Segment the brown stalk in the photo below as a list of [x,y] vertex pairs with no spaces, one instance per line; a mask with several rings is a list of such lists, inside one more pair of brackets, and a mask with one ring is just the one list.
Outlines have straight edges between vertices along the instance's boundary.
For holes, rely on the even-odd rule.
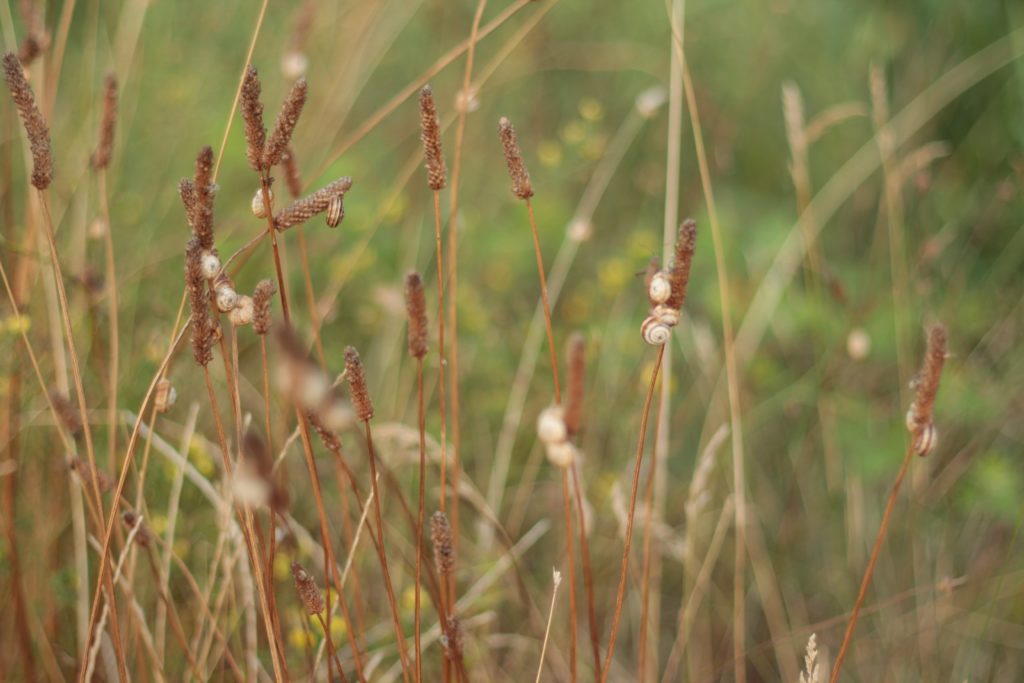
[[[652,557],[653,525],[654,485],[657,474],[655,467],[649,466],[648,477],[645,485],[644,498],[644,520],[643,553],[642,567],[640,628],[638,640],[638,673],[637,680],[643,683],[645,678],[647,659],[647,639],[649,626],[650,584]],[[655,415],[654,435],[656,444],[662,428],[662,410],[666,396],[664,392],[659,392],[658,406]]]
[[425,515],[426,448],[423,361],[427,353],[427,325],[423,284],[418,273],[412,272],[406,277],[406,303],[408,314],[408,345],[410,354],[416,360],[419,449],[418,508],[416,536],[415,569],[414,645],[416,664],[416,683],[422,683],[422,658],[420,621],[421,617],[421,581],[423,534]]
[[[572,498],[569,488],[569,475],[568,468],[561,468],[562,493],[564,518],[566,531],[566,547],[567,569],[570,578],[569,589],[570,633],[569,652],[570,680],[574,682],[577,680],[577,634],[578,630],[575,576],[575,562],[573,544],[573,523]],[[583,521],[581,517],[581,526]]]
[[633,530],[638,489],[649,415],[655,389],[664,355],[665,345],[660,346],[642,410],[639,438],[636,452],[629,510],[616,601],[607,651],[600,679],[601,683],[606,683],[611,664],[620,621],[625,592]]

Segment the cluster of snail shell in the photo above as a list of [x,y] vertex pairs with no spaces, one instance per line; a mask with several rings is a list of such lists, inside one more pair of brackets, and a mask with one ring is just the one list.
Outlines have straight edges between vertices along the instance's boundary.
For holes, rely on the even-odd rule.
[[569,467],[574,461],[577,455],[576,448],[568,438],[568,432],[564,418],[564,412],[561,406],[553,405],[543,410],[538,417],[537,426],[538,439],[544,444],[548,460],[557,467],[564,468]]
[[220,259],[215,252],[205,252],[201,258],[201,267],[202,273],[207,280],[211,281],[217,307],[220,312],[227,313],[231,322],[235,326],[243,326],[252,323],[255,313],[255,307],[252,297],[245,295],[239,295],[230,279],[222,270]]
[[654,346],[661,346],[668,342],[671,337],[672,328],[679,324],[681,318],[679,310],[665,304],[671,296],[672,285],[667,272],[659,271],[652,276],[648,292],[651,302],[655,304],[649,315],[644,320],[641,327],[642,336],[645,342]]
[[906,415],[906,425],[913,438],[912,446],[916,454],[922,457],[926,456],[933,451],[937,443],[938,437],[937,430],[933,421],[929,421],[924,425],[919,424],[916,418],[917,408],[916,403],[912,403]]

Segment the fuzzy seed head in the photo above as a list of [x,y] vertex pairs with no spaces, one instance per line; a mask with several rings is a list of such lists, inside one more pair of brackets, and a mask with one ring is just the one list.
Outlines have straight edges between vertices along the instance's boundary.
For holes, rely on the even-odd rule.
[[[301,199],[295,201],[277,213],[274,219],[276,230],[283,231],[290,227],[304,223],[313,217],[328,210],[336,197],[343,199],[345,195],[352,186],[352,178],[345,176]],[[343,214],[339,204],[337,211],[341,212],[338,218],[339,223]]]
[[264,168],[269,168],[279,163],[289,144],[307,98],[307,84],[305,78],[300,78],[295,83],[284,101],[280,112],[263,151],[262,164]]
[[216,338],[217,324],[213,321],[209,308],[209,303],[206,293],[206,280],[202,268],[202,256],[204,250],[198,237],[194,236],[187,244],[185,260],[185,278],[191,312],[191,336],[194,358],[199,365],[206,366],[212,359],[212,348]]
[[669,278],[671,285],[671,294],[664,302],[666,306],[679,311],[685,302],[692,261],[695,249],[697,234],[696,221],[688,219],[680,225],[675,246],[673,262],[669,271]]
[[408,346],[410,355],[415,358],[420,359],[426,356],[428,347],[427,337],[428,329],[424,289],[421,276],[415,270],[407,275],[405,285],[405,299],[408,318]]
[[241,93],[241,109],[247,146],[246,153],[248,162],[251,169],[258,172],[262,170],[262,160],[266,137],[266,131],[263,120],[263,105],[260,98],[261,94],[261,86],[257,70],[254,66],[249,65],[244,78]]
[[420,92],[421,139],[423,144],[425,164],[427,171],[429,187],[436,192],[446,187],[446,170],[442,150],[440,126],[431,88],[429,85],[424,85]]
[[533,196],[534,192],[529,175],[522,157],[514,128],[508,118],[502,117],[499,122],[499,134],[509,174],[512,181],[512,190],[514,195],[520,199],[527,200]]
[[345,351],[345,364],[352,402],[358,419],[363,422],[369,421],[374,415],[374,408],[367,387],[363,364],[357,350],[350,345]]
[[49,394],[50,402],[52,403],[58,418],[60,422],[68,433],[75,439],[79,438],[83,432],[83,427],[78,410],[75,408],[67,397],[57,389],[50,389]]
[[448,518],[444,512],[436,511],[431,518],[431,537],[434,553],[435,568],[439,576],[446,577],[454,573],[455,565],[455,557],[452,538],[452,533]]
[[567,354],[568,358],[568,387],[566,405],[564,413],[564,421],[569,437],[578,435],[582,429],[585,382],[585,350],[586,344],[584,336],[577,332],[570,337]]
[[212,251],[214,247],[214,222],[213,213],[216,188],[213,184],[212,177],[214,158],[212,147],[206,146],[199,153],[197,157],[193,182],[195,201],[192,224],[192,228],[203,250]]
[[269,331],[271,319],[270,312],[270,308],[272,300],[277,291],[276,286],[272,280],[264,279],[259,282],[256,287],[252,298],[254,307],[253,322],[254,331],[260,335],[265,335]]
[[947,353],[947,333],[944,326],[937,324],[932,327],[929,332],[926,354],[922,367],[915,380],[916,395],[908,413],[907,425],[913,437],[916,451],[923,456],[932,450],[936,441],[936,437],[933,421],[933,409],[940,383],[942,371]]
[[116,78],[112,72],[105,77],[104,86],[104,112],[101,121],[98,144],[92,158],[92,166],[97,169],[104,169],[108,167],[111,158],[118,111],[118,86]]
[[281,166],[284,173],[286,184],[293,199],[297,199],[301,196],[302,190],[302,185],[301,176],[298,168],[296,156],[292,147],[288,145],[281,161]]
[[49,187],[53,177],[53,162],[49,128],[37,106],[33,90],[26,79],[22,65],[17,56],[9,51],[3,58],[3,65],[7,84],[27,133],[33,159],[32,185],[39,190],[44,190]]
[[291,570],[299,597],[306,611],[310,615],[316,615],[322,613],[325,608],[323,597],[315,580],[299,563],[293,561],[291,565]]

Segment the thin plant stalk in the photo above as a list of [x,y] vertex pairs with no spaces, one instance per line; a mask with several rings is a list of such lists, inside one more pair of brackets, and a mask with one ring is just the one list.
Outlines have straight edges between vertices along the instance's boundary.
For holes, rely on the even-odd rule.
[[442,232],[440,198],[440,191],[433,191],[435,232],[436,262],[438,297],[438,318],[439,341],[438,347],[439,361],[439,378],[438,382],[440,425],[440,450],[441,454],[440,471],[440,493],[439,508],[444,513],[446,509],[446,486],[447,452],[446,444],[447,434],[447,420],[445,386],[445,371],[446,367],[445,348],[444,276],[442,246]]
[[107,191],[107,175],[106,168],[101,168],[98,177],[101,216],[106,226],[104,233],[107,283],[109,302],[109,347],[110,354],[108,376],[108,411],[109,433],[108,466],[111,471],[116,471],[117,433],[117,402],[119,367],[119,326],[118,311],[119,291],[117,283],[113,241]]
[[331,681],[330,668],[331,662],[333,662],[334,667],[338,672],[343,683],[347,683],[347,679],[345,675],[341,664],[336,652],[332,636],[328,628],[327,623],[322,613],[318,613],[316,616],[324,631],[325,635],[325,639],[328,649],[328,658],[329,665],[328,677]]
[[416,683],[422,683],[421,617],[421,580],[423,535],[425,519],[425,490],[426,456],[423,358],[417,358],[417,392],[419,447],[418,515],[417,526],[415,569],[414,643],[416,663]]
[[595,678],[599,680],[601,671],[600,638],[600,631],[597,619],[588,536],[584,514],[584,510],[581,486],[577,463],[574,459],[569,468],[571,473],[579,522],[579,533],[582,570],[587,601],[588,621],[590,637],[595,669]]
[[[656,459],[649,468],[644,495],[644,523],[641,591],[642,595],[641,602],[640,625],[638,641],[638,673],[637,680],[641,683],[645,681],[647,659],[649,622],[651,621],[650,608],[650,595],[652,564],[654,485],[658,475],[656,470],[657,462]],[[665,386],[669,383],[663,381],[655,414],[654,439],[655,444],[653,451],[657,452],[659,439],[663,425],[662,420],[666,397]],[[657,663],[656,654],[654,660]]]
[[848,621],[840,647],[829,679],[830,683],[836,683],[843,663],[848,651],[854,630],[869,587],[880,552],[890,525],[891,517],[901,486],[914,455],[914,446],[912,442],[907,449],[900,469],[892,486],[868,563],[859,588],[858,595]]
[[[568,468],[561,468],[563,507],[566,531],[566,548],[567,568],[570,579],[569,585],[570,637],[569,649],[570,679],[573,683],[577,680],[577,634],[578,630],[575,577],[575,563],[573,543],[573,518],[572,497],[570,492]],[[584,523],[581,518],[580,523]]]
[[606,683],[611,664],[620,623],[628,573],[629,556],[633,533],[636,503],[638,494],[639,481],[650,410],[655,389],[659,376],[665,349],[663,344],[659,348],[641,415],[641,421],[632,484],[625,536],[625,540],[615,607],[605,660],[600,679],[601,683]]
[[544,660],[549,639],[551,626],[553,620],[554,610],[561,577],[556,571],[554,574],[554,583],[549,613],[545,630],[545,634],[539,659],[537,676],[534,683],[540,683]]
[[[549,349],[553,384],[554,388],[554,400],[555,404],[561,404],[561,393],[556,349],[554,342],[552,319],[548,294],[546,275],[532,203],[529,199],[525,199],[526,203],[537,264],[539,280],[540,280],[542,301],[544,312],[546,331]],[[570,584],[574,578],[570,576]]]

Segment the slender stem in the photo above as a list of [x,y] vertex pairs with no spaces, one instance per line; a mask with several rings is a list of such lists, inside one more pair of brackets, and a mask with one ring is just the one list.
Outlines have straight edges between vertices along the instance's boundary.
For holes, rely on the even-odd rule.
[[625,592],[638,489],[649,415],[655,388],[659,376],[665,349],[664,345],[659,348],[642,411],[639,438],[636,452],[629,511],[627,519],[625,542],[622,558],[619,583],[617,592],[616,603],[605,661],[600,678],[601,683],[606,683],[611,664],[620,621]]
[[548,643],[557,595],[560,584],[560,577],[556,576],[554,584],[545,633],[538,665],[538,670],[535,683],[540,683],[544,660]]
[[371,481],[374,497],[374,513],[379,546],[378,550],[382,560],[381,564],[384,577],[384,582],[397,640],[399,655],[405,683],[410,683],[405,640],[395,597],[390,573],[386,559],[380,498],[377,481],[376,457],[372,439],[372,432],[369,421],[364,421],[364,426],[370,469]]
[[309,310],[310,324],[314,338],[314,344],[321,369],[326,372],[327,368],[326,359],[320,331],[321,323],[316,301],[315,292],[309,267],[308,254],[303,225],[298,225],[296,230],[307,304]]
[[547,287],[546,276],[534,213],[531,201],[527,198],[526,203],[534,246],[541,288],[541,292],[550,357],[552,376],[554,387],[554,400],[556,404],[561,404],[561,395],[557,355],[554,343],[551,314]]
[[579,526],[580,546],[585,589],[587,600],[589,629],[595,668],[595,679],[600,679],[601,666],[600,645],[599,641],[600,633],[596,612],[592,570],[590,556],[588,534],[586,526],[581,486],[577,462],[574,460],[570,467],[573,480]]
[[272,201],[269,194],[270,188],[269,177],[265,171],[260,177],[261,181],[261,188],[268,225],[268,232],[271,243],[278,286],[282,307],[282,312],[284,320],[287,325],[291,325],[291,319],[285,282],[277,239],[277,231],[274,225]]
[[423,358],[417,358],[417,394],[419,438],[418,514],[415,559],[415,599],[414,626],[416,669],[416,683],[422,683],[422,659],[420,618],[421,620],[421,578],[423,537],[425,517],[425,489],[426,459],[425,424]]
[[119,291],[117,282],[113,240],[107,193],[107,173],[105,168],[99,170],[99,191],[101,214],[106,225],[105,234],[105,253],[109,312],[109,343],[108,410],[109,433],[108,466],[111,471],[116,471],[117,419],[117,402],[119,363],[119,328],[118,309]]
[[904,478],[908,470],[914,452],[912,443],[907,449],[903,462],[891,489],[883,515],[880,527],[873,546],[869,561],[861,582],[857,598],[850,616],[839,651],[830,676],[830,683],[836,683],[841,667],[846,656],[859,615],[885,538],[889,527],[892,513]]
[[[641,601],[640,628],[638,642],[638,682],[644,683],[646,670],[648,642],[650,595],[650,580],[652,564],[654,485],[658,475],[657,468],[657,460],[648,467],[648,474],[644,495],[644,522]],[[652,458],[657,456],[659,438],[663,427],[662,420],[666,397],[664,388],[669,382],[663,382],[655,415],[654,437],[655,443],[652,453]]]
[[575,564],[573,544],[572,501],[569,489],[569,474],[566,468],[561,468],[563,508],[566,530],[566,544],[567,570],[569,574],[569,592],[570,630],[569,660],[571,681],[575,683],[577,679],[577,613],[575,575]]
[[[326,621],[322,613],[317,613],[317,617],[321,625],[324,630],[326,643],[328,648],[328,657],[329,667],[328,677],[331,681],[330,672],[330,664],[332,661],[343,683],[348,683],[340,662],[337,656],[334,643]],[[330,610],[326,609],[327,613],[329,614]]]
[[446,446],[447,430],[447,418],[445,398],[445,371],[446,367],[445,352],[444,278],[442,244],[442,230],[440,208],[440,192],[435,190],[433,194],[434,204],[436,263],[438,296],[439,362],[439,381],[440,447],[441,456],[440,471],[440,509],[443,513],[446,509],[446,488],[447,450]]

